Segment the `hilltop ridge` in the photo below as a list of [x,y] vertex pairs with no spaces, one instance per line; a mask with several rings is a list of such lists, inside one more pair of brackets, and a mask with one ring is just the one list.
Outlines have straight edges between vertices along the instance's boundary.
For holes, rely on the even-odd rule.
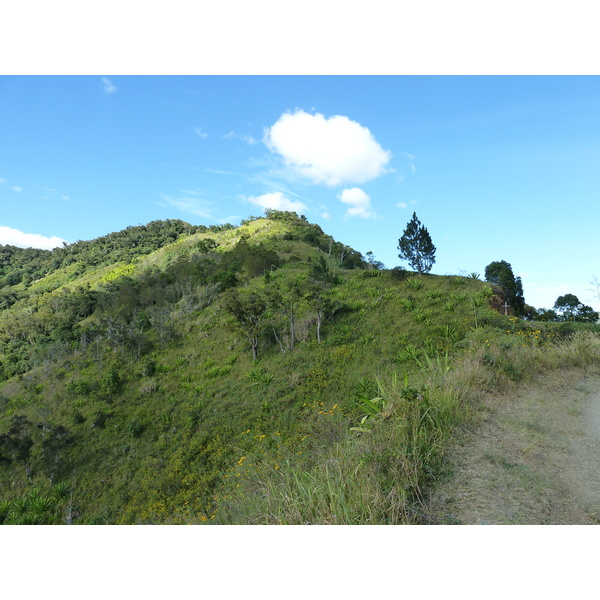
[[[487,345],[485,330],[523,329],[491,308],[502,304],[501,290],[476,279],[458,276],[416,275],[401,268],[382,270],[295,213],[269,211],[264,218],[251,217],[239,226],[202,227],[171,220],[128,229],[88,243],[42,253],[2,250],[3,310],[0,316],[0,474],[6,483],[0,517],[11,522],[132,523],[199,523],[302,522],[316,518],[299,506],[296,517],[271,514],[277,486],[300,477],[308,488],[341,478],[330,471],[336,461],[364,474],[330,493],[378,497],[380,505],[339,508],[326,522],[379,523],[414,521],[412,503],[421,499],[429,479],[436,476],[443,453],[443,438],[458,421],[464,397],[446,390],[444,379],[455,357],[465,356],[477,344]],[[33,511],[33,498],[48,498],[59,483],[69,489],[46,510]],[[410,435],[399,426],[408,419],[417,428]],[[383,439],[391,435],[394,441],[387,451]]]

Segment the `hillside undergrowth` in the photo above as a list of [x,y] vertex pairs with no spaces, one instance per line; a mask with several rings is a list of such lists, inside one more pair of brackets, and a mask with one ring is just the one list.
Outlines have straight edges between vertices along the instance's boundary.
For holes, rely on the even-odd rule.
[[418,523],[430,483],[444,472],[444,449],[454,429],[467,423],[480,393],[521,382],[546,369],[598,360],[594,326],[571,328],[528,323],[498,314],[502,291],[471,278],[375,270],[359,254],[292,213],[271,213],[263,219],[252,218],[238,228],[186,229],[177,239],[149,252],[92,268],[91,261],[79,276],[61,264],[43,278],[3,288],[4,297],[15,300],[0,314],[0,470],[6,523],[18,518],[14,507],[35,495],[50,498],[56,484],[69,486],[69,502],[35,516],[45,522],[94,524],[161,523]]

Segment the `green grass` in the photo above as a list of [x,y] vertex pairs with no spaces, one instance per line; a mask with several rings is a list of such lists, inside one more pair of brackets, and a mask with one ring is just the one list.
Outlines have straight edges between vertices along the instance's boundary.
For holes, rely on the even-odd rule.
[[[467,421],[478,395],[525,381],[537,373],[567,365],[592,366],[600,360],[597,335],[589,328],[574,327],[575,335],[562,342],[560,327],[514,321],[491,310],[484,301],[474,312],[471,299],[485,288],[483,282],[470,278],[427,275],[397,281],[390,272],[340,269],[327,257],[339,279],[331,294],[338,308],[321,326],[322,343],[316,341],[316,315],[306,303],[298,306],[296,348],[275,342],[272,328],[287,336],[287,325],[273,314],[261,334],[258,363],[254,363],[248,340],[236,333],[217,293],[210,304],[187,311],[184,297],[167,304],[163,321],[143,330],[144,349],[101,338],[84,345],[77,340],[40,350],[29,370],[0,385],[0,435],[8,431],[14,416],[26,416],[32,424],[31,482],[23,463],[12,459],[0,464],[0,475],[15,484],[0,497],[11,505],[36,488],[47,490],[57,481],[73,481],[73,512],[76,523],[420,523],[420,508],[430,484],[443,469],[444,447],[455,428]],[[217,240],[219,253],[233,247],[242,233],[293,260],[274,272],[271,281],[284,284],[307,273],[318,249],[294,238],[294,228],[286,223],[257,220],[237,230],[191,235],[138,260],[126,273],[134,282],[151,268],[168,269],[206,237]],[[66,426],[75,442],[48,446],[52,426]],[[115,265],[85,275],[92,286],[122,266]],[[247,280],[242,273],[240,286],[257,290],[269,285],[262,276]],[[91,327],[100,325],[105,314],[95,313],[81,320]],[[189,282],[190,295],[205,293],[206,286]],[[64,512],[54,513],[54,522],[64,517]],[[49,297],[60,295],[59,287]]]

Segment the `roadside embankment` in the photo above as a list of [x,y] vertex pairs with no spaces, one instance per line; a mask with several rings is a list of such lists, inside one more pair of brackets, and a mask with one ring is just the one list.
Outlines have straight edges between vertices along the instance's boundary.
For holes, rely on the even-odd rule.
[[429,506],[431,522],[445,524],[600,524],[600,369],[588,367],[584,370],[577,368],[542,373],[538,378],[503,395],[489,395],[482,399],[481,410],[473,426],[461,434],[450,450],[448,456],[452,474],[432,492]]

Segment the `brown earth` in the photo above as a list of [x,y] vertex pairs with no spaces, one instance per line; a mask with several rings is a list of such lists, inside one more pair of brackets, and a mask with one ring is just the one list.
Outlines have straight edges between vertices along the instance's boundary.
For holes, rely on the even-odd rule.
[[450,476],[433,490],[427,512],[429,522],[443,524],[572,524],[587,525],[600,523],[600,372],[586,372],[571,370],[542,375],[533,383],[516,389],[506,395],[486,397],[472,427],[461,433],[449,452]]

